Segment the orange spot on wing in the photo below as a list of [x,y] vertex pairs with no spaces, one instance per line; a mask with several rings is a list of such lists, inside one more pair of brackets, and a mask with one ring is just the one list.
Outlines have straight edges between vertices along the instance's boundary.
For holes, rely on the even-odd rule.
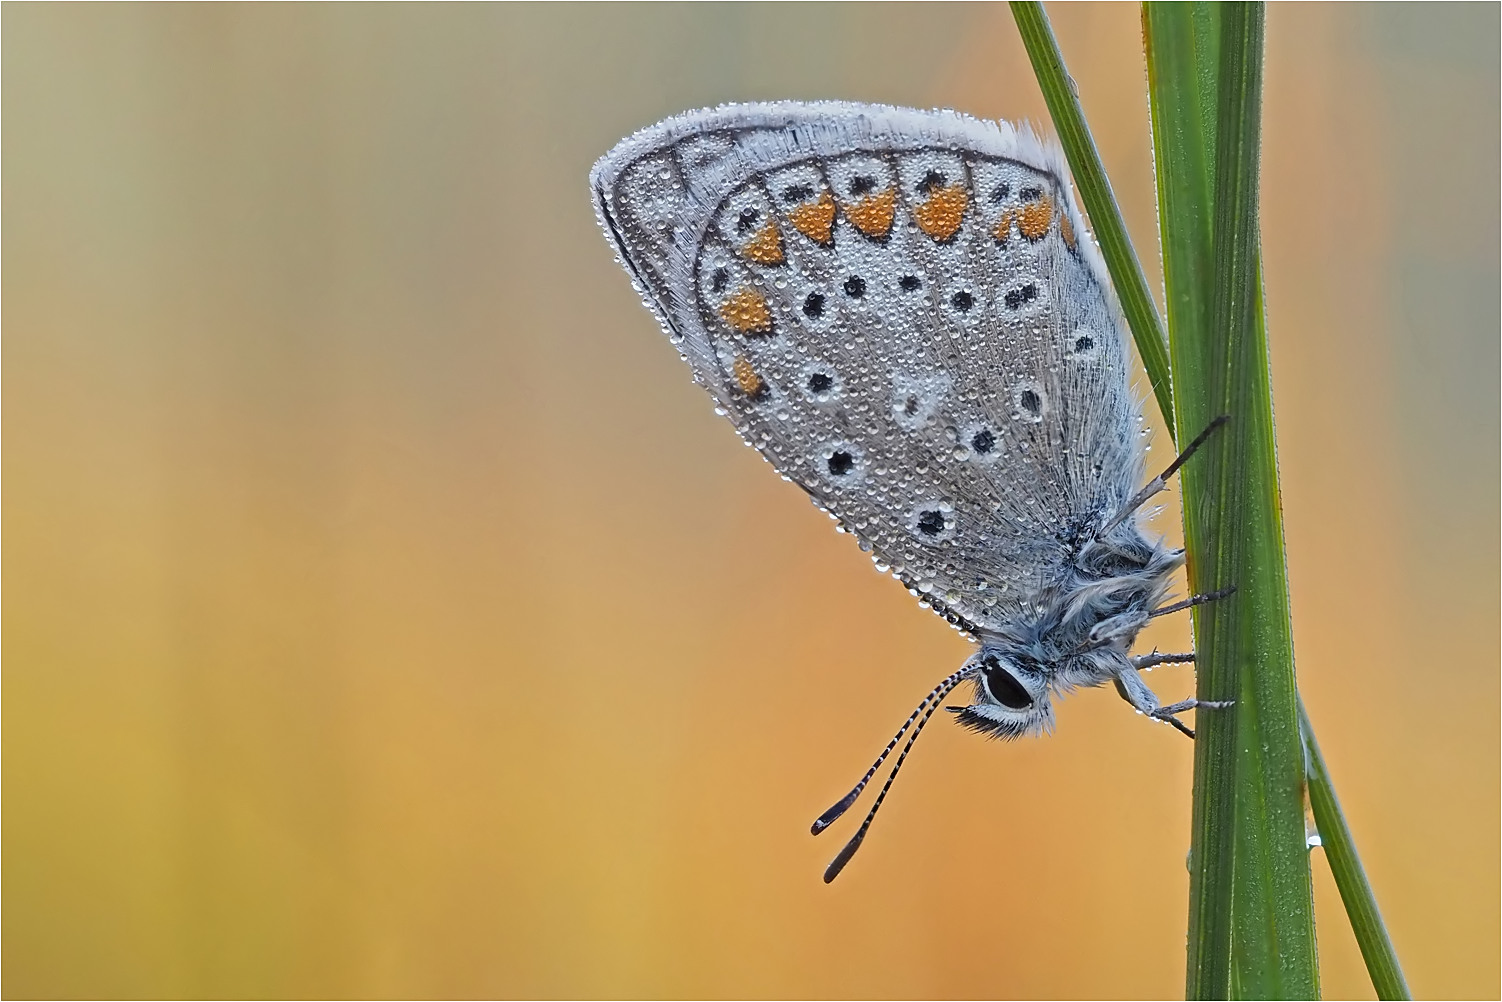
[[1046,234],[1053,219],[1054,207],[1052,199],[1046,195],[1021,207],[1019,215],[1019,230],[1029,241],[1037,241]]
[[1060,213],[1060,229],[1061,235],[1066,245],[1071,251],[1077,249],[1077,240],[1071,223],[1067,213]]
[[731,329],[743,334],[751,335],[771,333],[772,317],[765,298],[758,292],[750,288],[742,288],[735,293],[719,307],[719,315]]
[[785,260],[780,233],[775,222],[770,221],[744,244],[740,247],[740,253],[749,260],[764,265],[781,265]]
[[1010,238],[1012,225],[1019,213],[1014,209],[1006,209],[1002,213],[992,232],[993,237],[1000,243],[1004,243]]
[[736,358],[733,364],[733,373],[737,383],[743,392],[748,396],[754,398],[759,397],[766,389],[766,383],[744,356]]
[[946,241],[953,237],[959,230],[968,201],[968,193],[963,186],[952,185],[932,190],[914,210],[914,217],[920,230],[937,241]]
[[789,211],[788,216],[789,220],[798,231],[819,244],[828,244],[832,236],[832,229],[835,213],[835,202],[830,193],[825,190],[816,202],[799,206]]
[[883,192],[869,196],[844,207],[844,214],[860,232],[869,237],[879,239],[886,236],[890,232],[895,216],[895,189],[890,188]]

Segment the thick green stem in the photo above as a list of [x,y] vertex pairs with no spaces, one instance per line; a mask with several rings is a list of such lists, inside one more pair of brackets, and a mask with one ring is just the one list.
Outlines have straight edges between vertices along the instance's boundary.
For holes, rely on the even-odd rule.
[[1309,792],[1317,814],[1333,818],[1325,847],[1380,995],[1406,998],[1406,990],[1308,727],[1296,703],[1257,229],[1257,188],[1263,17],[1261,5],[1146,3],[1143,10],[1170,341],[1167,353],[1157,315],[1047,18],[1036,2],[1011,5],[1144,363],[1171,430],[1191,437],[1221,412],[1232,415],[1230,426],[1185,470],[1183,490],[1191,588],[1200,592],[1236,584],[1236,596],[1198,610],[1199,697],[1235,699],[1235,709],[1198,713],[1192,839],[1188,993],[1190,997],[1312,997],[1318,990],[1308,856],[1303,838],[1301,725],[1312,750]]
[[[1212,167],[1211,270],[1168,266],[1165,248],[1165,271],[1173,298],[1178,283],[1205,280],[1194,299],[1209,304],[1208,321],[1169,327],[1179,434],[1190,434],[1221,413],[1231,415],[1225,433],[1208,447],[1205,461],[1185,467],[1183,481],[1190,588],[1198,592],[1236,586],[1233,597],[1195,610],[1198,698],[1236,701],[1233,710],[1198,714],[1201,738],[1196,747],[1188,992],[1191,997],[1308,998],[1318,993],[1310,870],[1303,829],[1303,775],[1259,255],[1258,207],[1263,10],[1261,4],[1219,4],[1215,92],[1201,92],[1198,137],[1215,145],[1198,150],[1193,159]],[[1186,192],[1160,189],[1161,213],[1177,214],[1176,198],[1202,199],[1203,183]],[[1198,204],[1182,229],[1203,236],[1203,204]],[[1205,252],[1199,240],[1178,249],[1179,266]],[[1210,78],[1207,65],[1189,57],[1196,87]],[[1175,14],[1170,10],[1149,11],[1149,49],[1154,21]],[[1155,137],[1175,157],[1172,129]],[[1214,132],[1206,128],[1206,105],[1215,101]],[[1193,22],[1178,33],[1194,38]]]

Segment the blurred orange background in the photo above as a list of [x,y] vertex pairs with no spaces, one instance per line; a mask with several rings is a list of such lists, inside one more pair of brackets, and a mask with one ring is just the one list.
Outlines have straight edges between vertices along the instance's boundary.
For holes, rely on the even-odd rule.
[[[1065,700],[1054,738],[996,745],[941,722],[923,739],[860,856],[833,886],[819,876],[851,825],[812,840],[806,826],[850,785],[921,695],[965,658],[968,644],[904,593],[730,432],[642,308],[593,221],[585,180],[590,164],[620,137],[675,111],[736,99],[845,97],[1047,121],[1042,101],[1005,6],[8,5],[4,8],[4,993],[9,996],[1171,997],[1183,992],[1191,745],[1101,690]],[[1420,997],[1497,997],[1499,982],[1499,14],[1497,6],[1274,6],[1268,20],[1262,218],[1299,678],[1411,986]],[[1050,12],[1145,264],[1158,267],[1138,9],[1124,5],[1055,5]],[[1324,860],[1314,865],[1325,993],[1372,997]],[[1166,698],[1191,691],[1187,669],[1160,669],[1150,680]],[[1188,643],[1183,618],[1142,637],[1142,648]],[[1176,537],[1176,498],[1158,522]]]

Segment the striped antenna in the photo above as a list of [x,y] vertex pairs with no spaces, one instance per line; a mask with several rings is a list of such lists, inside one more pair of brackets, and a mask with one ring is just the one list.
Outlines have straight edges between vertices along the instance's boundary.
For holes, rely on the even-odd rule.
[[[861,826],[828,866],[823,877],[825,884],[832,882],[853,856],[861,844],[904,762],[922,730],[945,696],[962,682],[975,674],[978,669],[966,667],[946,678],[919,706],[912,716],[918,716],[918,709],[923,712]],[[871,776],[869,772],[856,790],[833,809],[843,813]],[[911,716],[872,768],[873,773],[913,720]]]
[[917,706],[854,788],[844,797],[821,815],[811,826],[811,834],[817,835],[839,818],[849,809],[908,730],[930,702],[940,700],[972,669],[962,668],[939,683]]

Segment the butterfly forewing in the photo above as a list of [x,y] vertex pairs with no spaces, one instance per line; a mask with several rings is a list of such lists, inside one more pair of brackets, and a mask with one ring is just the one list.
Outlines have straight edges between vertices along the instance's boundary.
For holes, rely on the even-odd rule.
[[965,629],[999,629],[1061,581],[1070,546],[1092,519],[1125,503],[1138,482],[1136,402],[1130,395],[1121,319],[1095,250],[1084,237],[1059,155],[1026,133],[944,112],[924,113],[854,105],[759,105],[682,115],[627,140],[597,165],[593,178],[601,218],[638,285],[695,372],[747,441],[851,531],[879,562]]

